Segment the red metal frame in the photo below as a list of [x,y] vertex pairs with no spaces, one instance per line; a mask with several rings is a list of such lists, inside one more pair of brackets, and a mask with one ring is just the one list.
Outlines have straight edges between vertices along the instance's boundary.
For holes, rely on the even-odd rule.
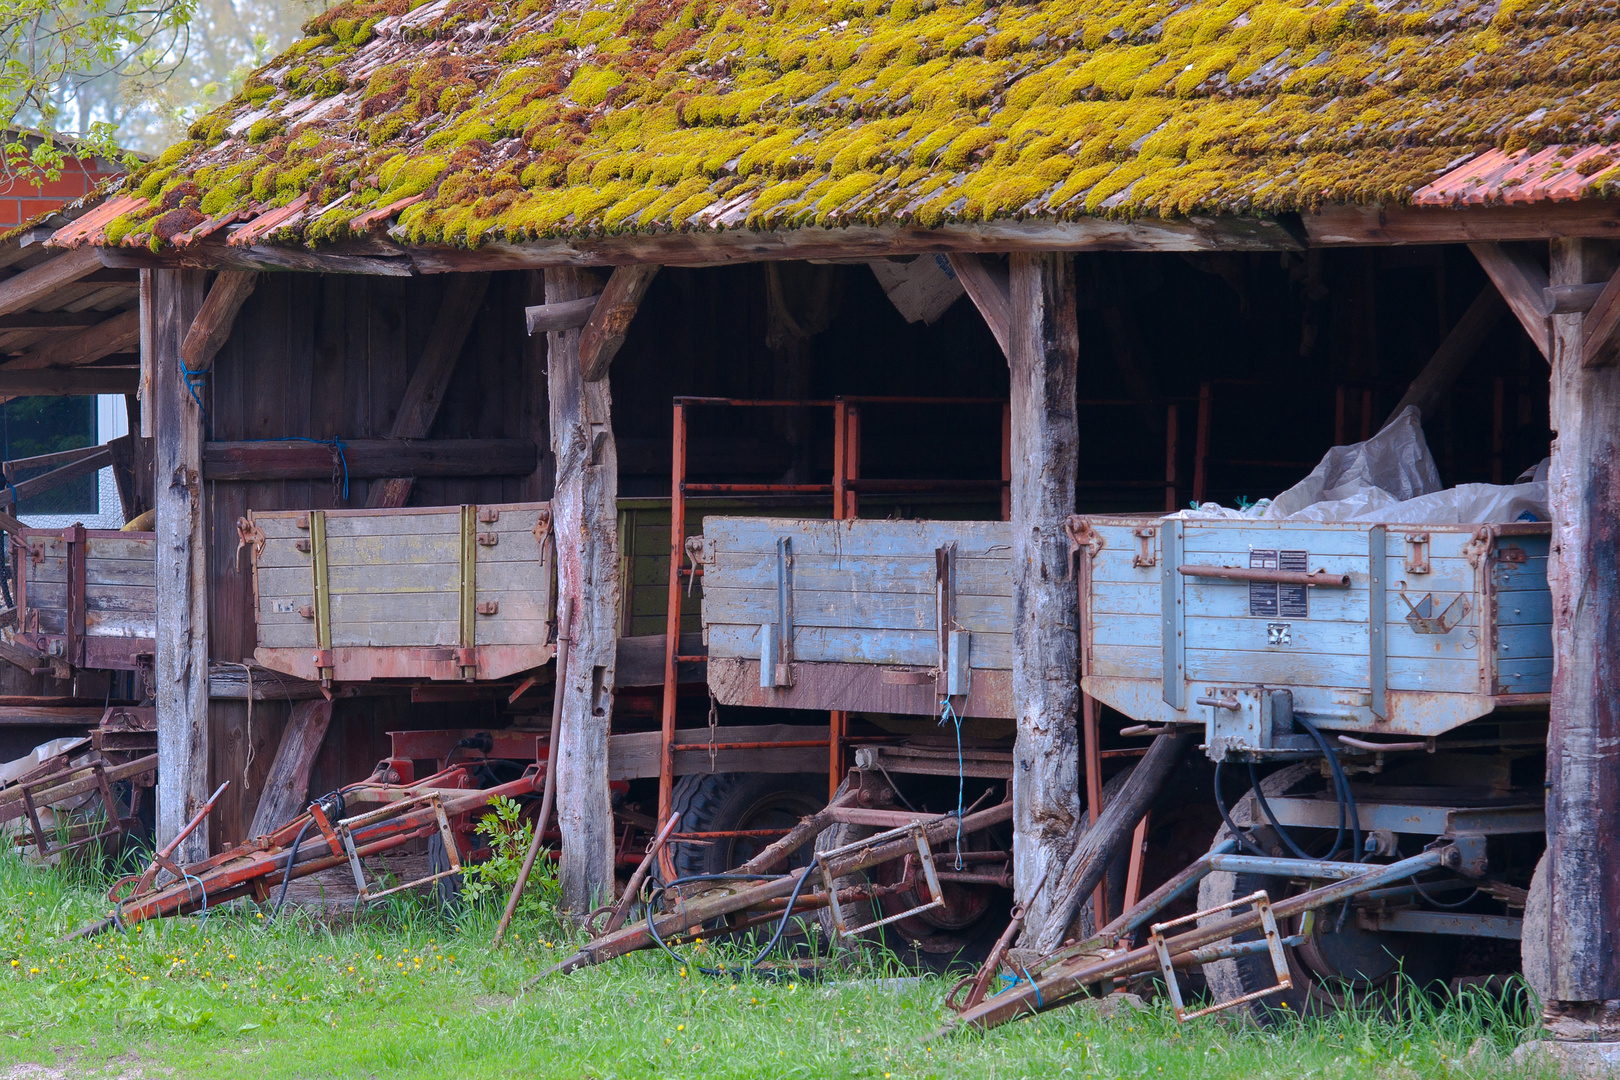
[[[1010,405],[999,398],[841,396],[828,400],[743,399],[715,397],[677,397],[673,403],[671,517],[671,552],[666,621],[666,657],[662,706],[658,820],[667,820],[672,812],[676,719],[677,663],[706,661],[706,657],[678,656],[683,578],[702,574],[699,567],[685,567],[686,497],[696,494],[759,496],[788,494],[827,495],[832,499],[834,521],[858,518],[860,493],[980,491],[999,487],[1003,520],[1010,513]],[[692,483],[687,480],[688,409],[695,407],[790,408],[832,408],[834,423],[834,466],[831,484],[736,484]],[[955,405],[998,404],[1002,406],[1002,479],[998,482],[946,480],[873,480],[860,476],[860,405]],[[825,741],[761,744],[760,748],[828,746],[829,799],[847,772],[848,713],[836,709],[829,714],[829,738]]]

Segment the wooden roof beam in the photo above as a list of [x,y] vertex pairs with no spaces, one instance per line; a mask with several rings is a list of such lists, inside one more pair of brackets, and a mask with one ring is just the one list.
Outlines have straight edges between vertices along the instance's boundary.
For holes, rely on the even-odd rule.
[[526,326],[530,335],[582,328],[587,324],[601,294],[594,294],[575,300],[525,307]]
[[1010,356],[1009,340],[1011,319],[1009,271],[1005,264],[991,256],[966,253],[954,253],[947,256],[952,269],[973,303],[984,319],[1005,357]]
[[203,304],[191,326],[181,347],[181,359],[192,372],[209,371],[217,353],[228,338],[237,314],[258,283],[261,274],[256,271],[223,270],[217,275]]
[[581,332],[579,343],[579,358],[582,380],[588,382],[598,381],[607,375],[611,362],[625,341],[629,327],[650,284],[661,267],[653,263],[616,267],[593,307],[591,315]]
[[83,366],[117,353],[137,351],[140,341],[140,313],[137,308],[116,314],[89,328],[70,335],[51,338],[0,368],[0,373],[34,369]]
[[0,282],[0,315],[9,315],[34,305],[50,297],[55,291],[102,269],[102,262],[96,249],[85,248],[70,251],[50,259]]
[[1527,249],[1517,246],[1511,247],[1496,243],[1473,243],[1470,248],[1523,328],[1546,360],[1551,361],[1552,337],[1545,294],[1549,284],[1547,272]]

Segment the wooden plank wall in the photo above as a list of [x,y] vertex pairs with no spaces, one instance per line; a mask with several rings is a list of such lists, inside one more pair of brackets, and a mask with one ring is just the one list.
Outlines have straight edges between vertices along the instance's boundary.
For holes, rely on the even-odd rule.
[[[386,436],[444,291],[442,278],[399,279],[289,274],[267,274],[248,301],[218,358],[206,398],[211,440]],[[532,300],[530,274],[514,272],[496,275],[432,430],[431,438],[534,436],[542,445],[542,475],[546,470],[544,383],[539,358],[524,332],[521,308]],[[209,482],[211,566],[215,568],[211,601],[211,656],[226,662],[252,656],[255,640],[249,560],[244,552],[238,568],[236,520],[248,510],[295,510],[366,505],[368,482],[355,480],[345,503],[329,481]],[[309,786],[315,795],[364,777],[388,749],[387,729],[479,725],[482,714],[475,705],[415,705],[399,696],[340,699]],[[255,702],[250,751],[247,703],[215,701],[211,709],[214,782],[233,780],[217,813],[216,836],[228,841],[242,840],[278,744],[289,706],[273,702]],[[415,485],[411,505],[512,502],[549,496],[545,474],[535,478],[423,479]]]

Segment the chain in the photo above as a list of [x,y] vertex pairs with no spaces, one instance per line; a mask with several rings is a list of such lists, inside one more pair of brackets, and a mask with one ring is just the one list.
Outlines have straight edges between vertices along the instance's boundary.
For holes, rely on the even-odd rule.
[[709,702],[708,723],[709,741],[708,745],[709,753],[710,773],[713,774],[716,770],[716,761],[717,753],[715,745],[718,721],[717,701],[711,687],[709,691]]

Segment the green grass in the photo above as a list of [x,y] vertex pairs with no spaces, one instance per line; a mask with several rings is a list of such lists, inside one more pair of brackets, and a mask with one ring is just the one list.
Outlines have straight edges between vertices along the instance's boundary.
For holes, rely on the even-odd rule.
[[1264,1030],[1204,1020],[1180,1026],[1159,1006],[1106,1020],[1072,1007],[982,1034],[934,1041],[946,982],[885,983],[881,960],[819,983],[711,980],[650,952],[520,989],[567,948],[541,915],[520,922],[507,948],[492,950],[494,911],[481,908],[454,920],[411,898],[333,928],[299,914],[272,921],[248,907],[143,925],[132,932],[63,943],[62,935],[105,913],[100,879],[86,873],[29,868],[0,855],[0,902],[5,938],[0,967],[0,1069],[25,1062],[65,1067],[68,1075],[280,1078],[289,1077],[777,1077],[1191,1077],[1200,1080],[1272,1077],[1474,1077],[1518,1075],[1507,1054],[1533,1030],[1527,1017],[1473,992],[1436,1007],[1415,999],[1394,1010],[1372,1010]]

